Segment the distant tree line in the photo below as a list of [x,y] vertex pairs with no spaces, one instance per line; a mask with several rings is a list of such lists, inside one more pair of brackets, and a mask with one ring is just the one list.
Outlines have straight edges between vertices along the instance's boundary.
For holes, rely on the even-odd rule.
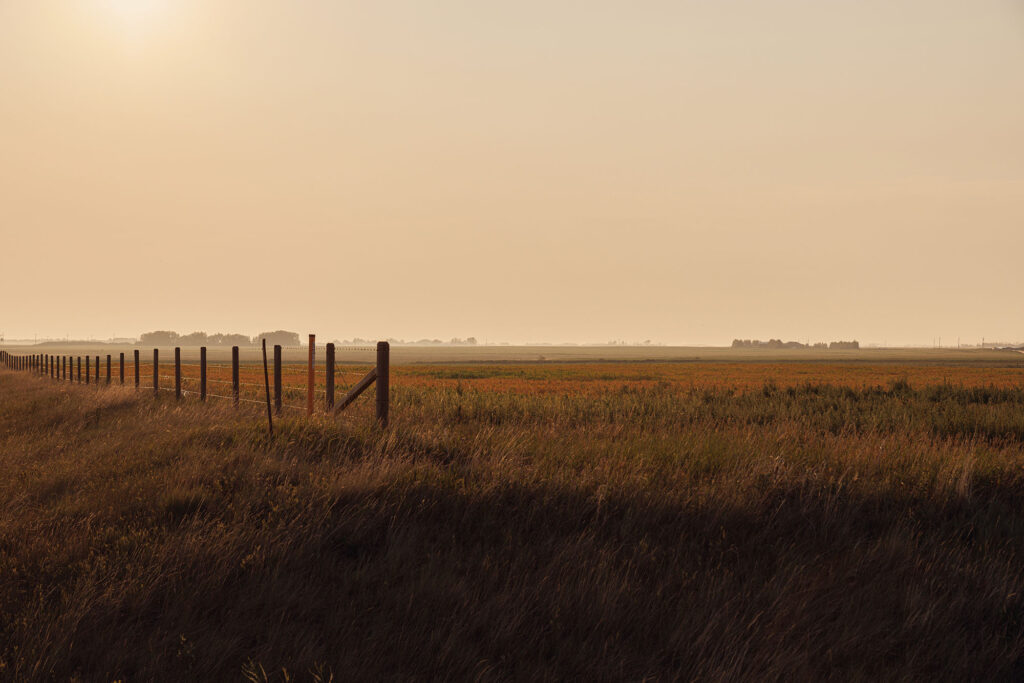
[[[268,347],[275,345],[286,347],[300,347],[299,333],[283,330],[263,332],[251,338],[242,334],[209,334],[199,331],[184,335],[173,331],[159,330],[145,333],[140,336],[140,343],[149,346],[240,346],[260,343],[262,339],[266,339]],[[388,340],[392,345],[418,345],[473,346],[478,344],[478,340],[474,337],[463,338],[453,338],[447,341],[439,339],[421,339],[417,341],[407,341],[393,338]],[[376,340],[357,338],[349,340],[335,340],[334,344],[341,345],[367,346],[376,344]]]
[[806,349],[855,350],[860,348],[858,341],[845,341],[819,342],[811,344],[806,344],[794,341],[784,342],[778,339],[771,339],[767,341],[733,339],[732,348],[737,349]]
[[[478,344],[478,340],[474,337],[469,337],[465,339],[457,338],[453,338],[447,341],[439,339],[422,339],[413,341],[391,338],[387,340],[391,345],[441,345],[470,346]],[[341,345],[354,345],[358,346],[375,344],[377,340],[370,340],[357,337],[349,340],[335,340],[335,343]]]
[[268,345],[299,346],[299,337],[298,333],[281,330],[262,333],[252,338],[246,335],[231,333],[226,334],[220,333],[209,334],[199,331],[183,335],[173,331],[159,330],[145,333],[140,336],[140,343],[149,346],[242,346],[258,343],[261,339],[266,338]]

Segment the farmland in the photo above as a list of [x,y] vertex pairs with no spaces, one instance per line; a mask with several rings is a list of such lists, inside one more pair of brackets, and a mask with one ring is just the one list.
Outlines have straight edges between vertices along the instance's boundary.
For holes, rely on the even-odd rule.
[[[367,398],[336,418],[285,410],[271,441],[257,406],[161,397],[116,386],[97,388],[0,370],[0,673],[14,680],[160,680],[207,679],[307,680],[387,678],[560,679],[1016,679],[1024,673],[1024,356],[1005,353],[873,356],[862,354],[831,360],[753,356],[642,362],[603,359],[487,362],[465,356],[392,366],[392,426],[377,428]],[[306,368],[293,357],[283,373],[293,402],[303,395]],[[255,398],[261,390],[262,367],[248,362],[241,377]],[[368,369],[361,359],[338,358],[349,382]],[[210,379],[229,379],[230,369],[215,357]]]

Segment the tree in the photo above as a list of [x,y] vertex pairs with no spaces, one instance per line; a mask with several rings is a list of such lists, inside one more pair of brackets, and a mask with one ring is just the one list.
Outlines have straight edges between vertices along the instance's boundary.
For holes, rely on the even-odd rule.
[[276,331],[260,333],[256,338],[257,340],[266,339],[268,346],[277,345],[284,347],[298,347],[300,343],[299,333],[282,330],[276,330]]
[[160,330],[144,333],[140,337],[140,343],[144,345],[155,346],[164,346],[173,345],[179,340],[179,334],[173,331]]
[[208,340],[208,336],[205,332],[197,331],[192,333],[179,337],[178,342],[178,346],[203,346],[207,344]]

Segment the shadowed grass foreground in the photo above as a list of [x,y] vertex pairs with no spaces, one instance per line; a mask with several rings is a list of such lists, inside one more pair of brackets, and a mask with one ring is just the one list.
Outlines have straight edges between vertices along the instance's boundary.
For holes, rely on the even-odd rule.
[[0,371],[0,677],[16,680],[230,680],[244,677],[294,678],[653,679],[1012,679],[1024,676],[1024,390],[1009,388],[914,387],[902,382],[870,390],[821,385],[743,392],[629,386],[595,396],[515,394],[415,387],[395,389],[392,429],[381,433],[360,410],[342,420],[282,420],[271,444],[258,412],[161,400],[116,389],[86,388]]

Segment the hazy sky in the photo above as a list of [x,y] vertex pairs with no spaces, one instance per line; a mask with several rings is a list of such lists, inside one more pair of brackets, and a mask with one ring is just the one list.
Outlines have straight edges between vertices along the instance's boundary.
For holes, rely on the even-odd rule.
[[7,337],[132,335],[151,329],[257,332],[281,327],[324,337],[468,337],[510,341],[657,340],[668,343],[727,343],[734,337],[914,342],[1024,339],[1024,6],[1020,0],[514,0],[279,0],[0,0],[0,329]]

